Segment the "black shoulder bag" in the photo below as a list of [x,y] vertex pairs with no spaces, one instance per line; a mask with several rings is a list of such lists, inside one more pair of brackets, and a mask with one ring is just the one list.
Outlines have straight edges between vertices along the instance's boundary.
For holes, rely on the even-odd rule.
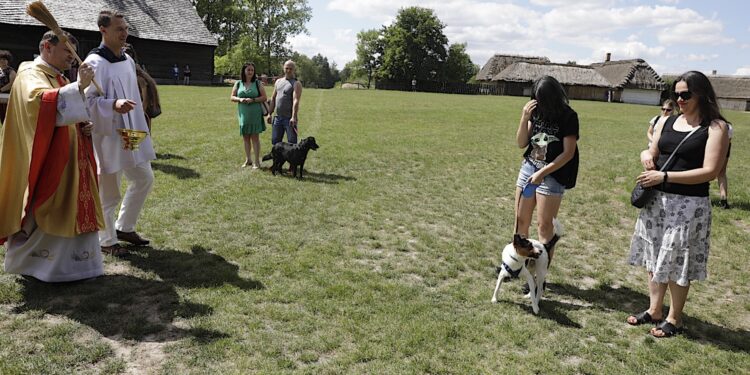
[[[270,110],[269,105],[267,101],[265,101],[260,103],[262,110],[262,114],[264,117],[269,115]],[[257,87],[259,97],[261,96],[259,84],[258,80],[257,78],[255,82],[256,84],[256,89]]]
[[[642,208],[652,199],[655,194],[653,187],[644,187],[639,183],[636,184],[631,193],[631,204],[637,208]],[[667,170],[667,168],[681,145],[695,132],[703,126],[698,126],[685,136],[675,149],[659,171]],[[673,120],[671,124],[675,124]]]

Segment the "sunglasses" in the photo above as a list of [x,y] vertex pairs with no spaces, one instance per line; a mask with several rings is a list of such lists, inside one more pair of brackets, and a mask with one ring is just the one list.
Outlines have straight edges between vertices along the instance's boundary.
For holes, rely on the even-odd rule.
[[671,108],[661,108],[662,111],[667,112],[671,112],[674,110]]
[[689,91],[684,91],[682,92],[676,92],[674,93],[677,98],[681,98],[682,100],[687,101],[691,99],[693,94],[693,93]]

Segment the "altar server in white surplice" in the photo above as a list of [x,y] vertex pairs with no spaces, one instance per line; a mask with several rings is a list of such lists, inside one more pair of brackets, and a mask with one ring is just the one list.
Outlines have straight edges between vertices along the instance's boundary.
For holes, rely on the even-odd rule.
[[[86,93],[94,124],[93,141],[98,167],[101,200],[106,228],[98,233],[103,253],[115,255],[122,255],[127,253],[126,249],[119,246],[118,241],[124,241],[136,245],[147,245],[149,241],[141,237],[136,231],[136,223],[146,199],[152,188],[154,177],[150,161],[156,158],[150,135],[146,136],[137,150],[125,150],[117,129],[124,128],[148,131],[146,120],[137,82],[135,63],[123,50],[128,34],[128,23],[120,12],[102,11],[98,18],[98,26],[103,38],[100,46],[92,50],[85,60],[94,70],[96,78],[104,91],[104,95],[99,95],[94,87],[89,87]],[[127,180],[127,189],[115,222],[115,212],[121,198],[120,187],[123,174]]]

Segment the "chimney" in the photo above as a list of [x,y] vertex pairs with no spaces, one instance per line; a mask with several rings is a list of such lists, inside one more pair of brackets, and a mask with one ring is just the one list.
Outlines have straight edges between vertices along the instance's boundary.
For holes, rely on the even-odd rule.
[[715,75],[713,76],[717,75],[717,70],[712,70],[712,75]]
[[606,54],[605,62],[609,62],[611,58],[611,54],[612,53],[608,52]]

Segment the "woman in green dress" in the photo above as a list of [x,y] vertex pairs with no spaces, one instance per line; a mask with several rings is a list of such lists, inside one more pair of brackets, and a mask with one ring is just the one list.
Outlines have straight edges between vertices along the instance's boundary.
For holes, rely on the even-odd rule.
[[[238,103],[238,112],[240,132],[243,137],[246,159],[242,166],[245,167],[251,166],[254,170],[260,168],[260,145],[259,134],[266,130],[261,106],[267,99],[263,84],[258,80],[253,63],[244,63],[241,73],[241,80],[236,82],[233,88],[230,99],[233,102]],[[255,158],[250,158],[252,154]]]

